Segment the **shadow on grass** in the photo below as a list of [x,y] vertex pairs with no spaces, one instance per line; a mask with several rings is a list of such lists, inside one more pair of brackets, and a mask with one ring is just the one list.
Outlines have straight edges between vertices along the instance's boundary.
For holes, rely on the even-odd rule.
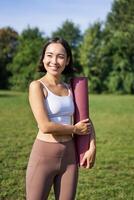
[[19,92],[9,91],[2,91],[1,89],[0,94],[0,98],[5,98],[9,97],[7,98],[19,96],[21,94]]
[[17,94],[0,94],[0,98],[13,97],[17,96]]

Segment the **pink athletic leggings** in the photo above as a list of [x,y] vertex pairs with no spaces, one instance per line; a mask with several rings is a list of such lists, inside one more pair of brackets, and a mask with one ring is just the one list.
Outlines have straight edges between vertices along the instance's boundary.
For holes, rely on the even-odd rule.
[[26,199],[29,200],[45,200],[47,199],[52,186],[53,185],[54,187],[55,200],[74,200],[75,198],[77,184],[78,176],[78,166],[76,162],[76,158],[74,144],[73,140],[72,140],[65,142],[55,143],[45,142],[38,139],[36,139],[33,145],[33,147],[30,156],[26,174]]

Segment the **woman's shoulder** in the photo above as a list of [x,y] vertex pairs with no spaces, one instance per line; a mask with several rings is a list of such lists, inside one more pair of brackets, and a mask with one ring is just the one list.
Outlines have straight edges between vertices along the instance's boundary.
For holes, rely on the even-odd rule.
[[34,80],[30,82],[29,87],[31,89],[37,89],[41,87],[41,82],[40,84],[39,80]]
[[47,95],[47,91],[46,90],[44,86],[43,88],[42,82],[41,84],[40,79],[32,81],[31,81],[29,85],[29,91],[33,92],[37,94],[39,92],[43,93],[44,95],[45,93],[45,97]]

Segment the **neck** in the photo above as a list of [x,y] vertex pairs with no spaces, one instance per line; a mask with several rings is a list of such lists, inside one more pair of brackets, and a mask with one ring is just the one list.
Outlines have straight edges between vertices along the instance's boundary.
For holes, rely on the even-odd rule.
[[52,75],[47,73],[45,76],[45,79],[52,85],[58,85],[61,81],[61,77],[60,76],[56,77],[58,76],[52,76]]

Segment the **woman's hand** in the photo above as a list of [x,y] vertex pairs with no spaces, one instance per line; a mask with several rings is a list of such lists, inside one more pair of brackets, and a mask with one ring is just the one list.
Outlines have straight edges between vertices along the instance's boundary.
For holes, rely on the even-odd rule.
[[81,162],[80,165],[86,167],[88,169],[93,167],[95,162],[96,154],[96,136],[94,127],[92,122],[90,118],[91,125],[90,123],[90,129],[91,127],[90,132],[90,137],[89,144],[89,148],[85,153]]
[[80,121],[74,125],[74,133],[80,135],[84,135],[88,133],[90,128],[91,124],[89,121],[89,119],[85,119]]
[[82,166],[86,166],[87,169],[92,168],[94,166],[96,154],[96,147],[94,146],[95,147],[90,147],[88,151],[86,151],[82,160],[80,164]]

